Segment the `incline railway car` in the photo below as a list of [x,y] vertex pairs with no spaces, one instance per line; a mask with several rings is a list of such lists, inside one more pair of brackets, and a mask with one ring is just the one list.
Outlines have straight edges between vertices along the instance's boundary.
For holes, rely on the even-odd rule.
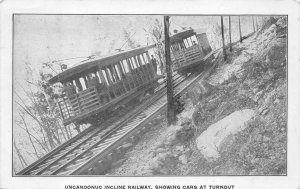
[[63,120],[64,125],[71,123],[77,125],[83,123],[93,122],[93,116],[104,112],[120,103],[124,103],[148,92],[153,92],[158,83],[157,81],[163,76],[157,75],[157,69],[150,59],[148,50],[154,47],[154,45],[152,45],[118,53],[110,56],[92,59],[84,61],[79,64],[64,71],[50,79],[48,83],[52,84],[60,82],[64,85],[63,93],[57,101]]
[[208,56],[212,56],[212,50],[207,37],[206,33],[204,29],[190,29],[175,34],[170,37],[171,54],[171,58],[173,66],[173,70],[179,73],[184,75],[191,72],[198,70],[198,68],[203,68],[204,64],[204,60],[206,60]]

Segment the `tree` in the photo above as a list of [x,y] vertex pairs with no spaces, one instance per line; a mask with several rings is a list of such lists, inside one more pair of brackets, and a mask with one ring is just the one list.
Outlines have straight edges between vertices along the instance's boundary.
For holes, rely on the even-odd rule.
[[135,35],[136,32],[133,33],[125,29],[123,29],[123,35],[125,42],[120,49],[122,49],[124,45],[125,46],[127,43],[127,46],[131,48],[131,49],[136,48],[139,46],[140,46],[136,41],[132,39],[133,35]]
[[231,18],[229,15],[229,37],[230,41],[229,39],[230,43],[229,41],[230,48],[230,51],[232,51],[232,45],[231,32]]
[[240,17],[239,15],[239,20],[238,21],[239,25],[239,29],[240,39],[240,43],[242,43],[242,35],[241,28]]
[[165,57],[163,41],[164,41],[164,37],[163,33],[164,31],[163,24],[157,19],[155,19],[153,24],[148,24],[151,26],[147,29],[143,28],[146,33],[148,34],[148,38],[150,38],[152,43],[156,44],[155,48],[154,49],[154,53],[156,58],[159,59],[159,64],[161,72],[164,73],[165,67],[165,61],[164,57]]
[[26,163],[25,159],[21,153],[19,148],[17,147],[15,137],[13,134],[13,142],[14,150],[15,150],[20,162],[22,166],[23,169],[25,166],[28,166],[27,161]]
[[[52,73],[47,73],[50,67],[51,72],[57,71],[60,67],[56,62],[52,61],[44,64],[42,68],[38,72],[33,70],[29,62],[26,62],[26,77],[22,84],[16,80],[16,87],[14,89],[14,125],[19,126],[14,128],[14,134],[24,132],[23,137],[16,138],[19,142],[15,142],[14,147],[17,156],[13,157],[19,157],[21,165],[25,165],[25,158],[22,158],[18,145],[22,143],[22,150],[24,147],[27,153],[22,156],[30,156],[33,160],[37,159],[65,141],[72,137],[72,131],[70,130],[70,126],[63,127],[60,113],[56,105],[56,99],[58,96],[57,92],[62,87],[58,85],[50,86],[47,81],[52,77]],[[20,167],[15,167],[14,169],[20,169]],[[53,68],[57,66],[57,70]]]
[[254,17],[252,15],[252,20],[253,28],[253,32],[255,32],[255,26]]
[[174,124],[176,120],[175,113],[173,91],[172,74],[170,48],[169,26],[169,16],[164,16],[164,20],[165,46],[165,54],[166,64],[167,82],[167,117],[168,125]]

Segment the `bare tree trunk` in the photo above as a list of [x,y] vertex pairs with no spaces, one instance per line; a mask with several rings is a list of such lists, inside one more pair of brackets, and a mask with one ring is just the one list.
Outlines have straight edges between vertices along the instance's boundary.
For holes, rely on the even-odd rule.
[[242,43],[242,35],[241,28],[240,19],[240,15],[239,18],[239,29],[240,39],[240,43]]
[[14,134],[13,136],[13,144],[18,156],[20,161],[23,168],[26,166],[28,166],[28,165],[21,153],[19,149],[16,144]]
[[252,20],[253,28],[253,32],[257,31],[255,29],[254,17],[252,15]]
[[229,15],[229,33],[230,45],[229,43],[230,47],[230,51],[232,51],[232,45],[231,32],[231,18]]
[[170,47],[169,28],[169,16],[164,16],[164,24],[165,42],[165,54],[166,64],[167,82],[167,121],[169,126],[172,124],[174,124],[176,120],[175,119],[174,102],[173,92],[172,73],[171,62],[170,51]]
[[37,139],[34,135],[29,132],[29,129],[28,131],[24,128],[22,127],[18,124],[17,124],[20,128],[27,132],[29,136],[30,135],[33,139],[34,137],[35,141],[39,142],[38,143],[46,153],[50,150],[48,149],[49,150],[45,149],[48,148],[44,146],[39,139]]
[[[33,114],[30,110],[30,108],[28,108],[21,97],[16,93],[15,94],[17,95],[24,105],[23,107],[20,103],[16,102],[23,110],[35,120],[38,124],[46,133],[48,140],[49,143],[52,150],[55,147],[53,139],[53,136],[50,131],[48,127],[44,125],[43,126],[44,121],[42,118],[41,122],[37,117],[37,116]],[[36,104],[37,103],[33,100],[32,102]]]
[[37,158],[39,159],[41,157],[39,156],[33,141],[30,134],[29,133],[29,132],[25,119],[22,115],[21,116],[19,112],[19,114],[20,116],[23,121],[25,127],[26,133],[27,133],[31,144],[34,150],[36,157]]
[[258,25],[257,16],[255,17],[256,25],[257,31],[258,29]]
[[223,20],[223,16],[221,16],[221,31],[222,37],[223,51],[224,59],[226,62],[227,57],[225,45],[224,38],[224,29]]

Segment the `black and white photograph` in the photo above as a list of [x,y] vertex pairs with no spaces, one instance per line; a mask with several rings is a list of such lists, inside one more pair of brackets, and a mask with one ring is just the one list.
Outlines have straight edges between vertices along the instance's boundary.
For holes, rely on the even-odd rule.
[[15,14],[14,18],[14,87],[13,168],[15,176],[40,176],[105,175],[121,176],[186,175],[200,176],[205,175],[286,175],[287,129],[287,21],[288,17],[284,15],[131,15],[39,15]]
[[300,126],[300,69],[299,2],[286,0],[246,1],[211,0],[206,2],[191,0],[166,1],[148,0],[109,1],[51,0],[5,0],[0,2],[0,62],[0,188],[19,189],[61,188],[68,189],[264,189],[300,189]]

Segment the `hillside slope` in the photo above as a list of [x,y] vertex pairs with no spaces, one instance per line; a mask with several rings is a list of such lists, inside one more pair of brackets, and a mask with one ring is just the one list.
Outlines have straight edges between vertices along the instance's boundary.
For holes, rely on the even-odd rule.
[[[229,54],[227,61],[223,62],[223,57],[219,57],[220,64],[206,80],[198,83],[180,97],[185,103],[185,109],[178,117],[178,125],[167,128],[164,115],[160,116],[152,122],[151,128],[123,158],[114,164],[108,175],[239,175],[286,175],[287,111],[287,82],[286,77],[287,53],[286,49],[287,33],[287,18],[272,18],[253,36],[235,47]],[[203,153],[197,148],[196,139],[202,135],[211,126],[219,121],[228,118],[233,112],[251,112],[251,119],[239,130],[223,137],[217,146],[218,158],[211,160],[207,159]],[[241,118],[244,115],[238,114]],[[226,123],[230,126],[230,121]],[[247,109],[250,111],[242,111]]]

